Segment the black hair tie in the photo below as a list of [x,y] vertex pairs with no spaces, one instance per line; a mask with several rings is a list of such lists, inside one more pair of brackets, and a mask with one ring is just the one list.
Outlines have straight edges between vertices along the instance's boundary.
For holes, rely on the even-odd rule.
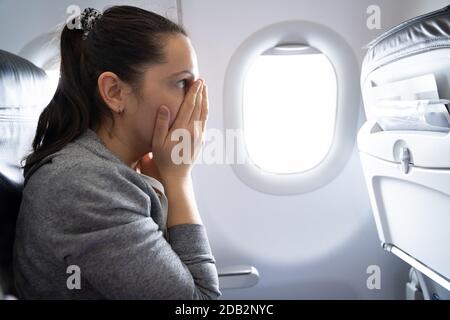
[[83,31],[83,39],[86,39],[89,33],[93,28],[96,22],[99,18],[101,18],[102,14],[101,12],[93,8],[88,8],[84,9],[80,16],[80,19],[81,27]]

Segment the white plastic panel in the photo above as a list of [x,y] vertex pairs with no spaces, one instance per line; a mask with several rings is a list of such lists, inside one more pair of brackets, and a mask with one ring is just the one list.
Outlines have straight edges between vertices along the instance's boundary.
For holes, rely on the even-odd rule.
[[239,265],[240,266],[218,267],[219,283],[220,289],[227,289],[248,288],[254,286],[258,283],[259,279],[259,272],[255,267],[251,266]]
[[385,161],[362,152],[360,155],[379,236],[382,242],[392,244],[444,277],[450,279],[450,259],[447,258],[450,251],[450,233],[448,229],[450,225],[450,169],[434,169],[420,168],[412,166],[407,174],[402,173],[399,163]]
[[367,121],[361,128],[358,134],[358,144],[359,150],[384,160],[395,162],[400,162],[400,152],[402,148],[408,148],[411,154],[411,163],[418,167],[435,168],[450,168],[450,134],[446,133],[426,131],[382,131],[377,125],[376,121]]

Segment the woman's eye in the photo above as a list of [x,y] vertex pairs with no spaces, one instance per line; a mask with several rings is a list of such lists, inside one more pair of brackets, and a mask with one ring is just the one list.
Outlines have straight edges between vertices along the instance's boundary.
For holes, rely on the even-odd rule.
[[184,89],[186,87],[187,81],[188,80],[185,79],[178,81],[177,84],[178,87]]

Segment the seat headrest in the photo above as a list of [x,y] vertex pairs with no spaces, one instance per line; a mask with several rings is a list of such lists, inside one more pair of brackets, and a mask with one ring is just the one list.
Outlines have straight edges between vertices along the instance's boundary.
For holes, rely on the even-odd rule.
[[6,293],[14,292],[12,272],[12,249],[14,237],[15,223],[21,200],[21,191],[23,183],[23,171],[21,167],[21,161],[30,151],[40,113],[49,102],[52,94],[49,80],[45,71],[39,68],[32,63],[20,57],[0,49],[0,209],[0,285]]
[[50,82],[46,74],[46,72],[27,60],[6,51],[0,50],[0,173],[5,177],[15,183],[21,183],[22,179],[22,172],[20,169],[20,162],[25,155],[31,151],[31,144],[34,137],[37,122],[40,114],[43,109],[48,103],[53,93],[49,92],[50,88]]
[[[42,99],[47,96],[38,88],[46,82],[47,78],[45,71],[36,66],[31,62],[18,56],[0,49],[0,106],[3,109],[8,108],[12,114],[13,108],[20,112],[15,113],[23,115],[27,111],[34,106],[42,104]],[[30,96],[30,89],[32,94]]]
[[450,46],[450,6],[447,6],[442,9],[413,18],[404,22],[382,34],[371,42],[366,46],[368,50],[363,62],[362,69],[361,80],[364,81],[369,73],[380,67],[398,59],[407,57],[419,53]]

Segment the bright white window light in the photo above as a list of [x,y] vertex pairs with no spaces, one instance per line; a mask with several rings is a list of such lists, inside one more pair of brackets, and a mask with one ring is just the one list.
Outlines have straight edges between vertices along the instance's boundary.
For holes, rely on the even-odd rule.
[[54,94],[58,85],[59,80],[60,76],[60,73],[59,69],[54,69],[52,70],[47,70],[45,71],[48,77],[49,81],[49,88],[52,94]]
[[337,99],[337,85],[336,76],[333,66],[325,55],[311,48],[298,46],[299,50],[279,50],[278,54],[273,49],[257,57],[252,64],[245,78],[243,96],[243,126],[245,143],[250,159],[261,169],[267,172],[279,174],[289,174],[303,172],[311,169],[318,165],[326,156],[332,144],[335,126]]
[[56,91],[58,84],[60,76],[60,72],[59,69],[50,69],[52,70],[47,70],[45,71],[47,75],[48,78],[46,92],[45,90],[46,97],[46,101],[45,106],[50,102],[54,95]]

